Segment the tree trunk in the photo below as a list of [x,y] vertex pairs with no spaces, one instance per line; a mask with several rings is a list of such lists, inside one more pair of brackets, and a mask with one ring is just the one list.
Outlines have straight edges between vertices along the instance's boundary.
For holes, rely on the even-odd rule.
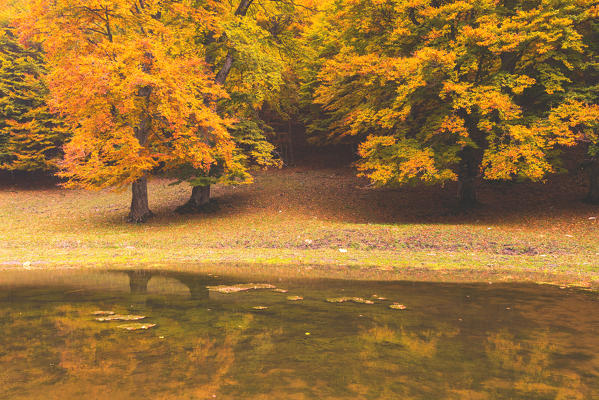
[[138,223],[142,223],[144,222],[153,215],[149,208],[148,202],[147,179],[145,176],[132,183],[132,198],[129,216],[128,217],[128,222]]
[[[132,183],[132,199],[128,221],[134,223],[143,223],[153,215],[149,208],[148,201],[147,177],[143,176]],[[138,89],[138,96],[143,97],[144,107],[138,126],[134,128],[136,138],[141,146],[145,146],[147,142],[152,122],[151,116],[148,111],[150,102],[150,97],[152,93],[152,86],[145,86]],[[145,62],[142,66],[142,71],[147,73],[151,70],[150,65]],[[148,53],[145,53],[149,60],[152,56]]]
[[197,208],[204,206],[210,202],[210,190],[211,188],[209,184],[205,186],[197,186],[193,187],[191,196],[189,200],[190,204]]
[[589,203],[594,204],[599,204],[599,161],[590,161],[585,167],[588,173],[589,179],[589,186],[587,196],[585,200]]
[[[215,81],[219,84],[224,85],[228,75],[233,65],[235,49],[230,49],[227,54],[224,61],[223,65],[216,75]],[[235,12],[235,15],[243,17],[246,15],[249,8],[254,0],[241,0]]]
[[228,75],[230,72],[232,68],[234,60],[234,50],[229,50],[225,58],[225,60],[222,67],[217,74],[215,80],[215,82],[221,85],[224,85]]
[[193,186],[191,196],[187,203],[177,208],[175,212],[182,213],[192,213],[200,211],[210,202],[210,185],[204,186]]
[[478,175],[479,165],[474,148],[467,146],[460,153],[460,163],[458,169],[458,189],[457,198],[461,209],[470,209],[474,207],[478,204],[476,193],[476,180]]

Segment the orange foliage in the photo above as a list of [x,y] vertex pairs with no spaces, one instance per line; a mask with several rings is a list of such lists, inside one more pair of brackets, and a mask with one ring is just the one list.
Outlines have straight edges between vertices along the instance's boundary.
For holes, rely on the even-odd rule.
[[66,146],[61,175],[69,179],[68,185],[96,188],[124,185],[159,170],[168,170],[184,164],[206,171],[218,160],[224,160],[225,166],[232,162],[234,145],[226,128],[228,122],[217,115],[210,103],[227,95],[215,82],[203,59],[203,49],[193,41],[198,30],[215,28],[215,21],[212,13],[194,7],[187,1],[173,3],[150,0],[141,1],[125,0],[34,0],[29,14],[20,23],[22,40],[34,40],[42,43],[47,56],[49,72],[47,79],[51,93],[50,106],[64,117],[73,133],[73,138]]

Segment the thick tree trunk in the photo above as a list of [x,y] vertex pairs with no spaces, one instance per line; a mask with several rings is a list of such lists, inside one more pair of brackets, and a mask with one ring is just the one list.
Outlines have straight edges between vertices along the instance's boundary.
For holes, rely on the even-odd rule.
[[588,203],[595,204],[599,204],[599,161],[590,161],[585,167],[588,173],[589,179],[589,186],[587,195],[585,199]]
[[[132,183],[132,199],[128,221],[134,223],[143,223],[153,215],[149,208],[148,201],[147,177],[143,176]],[[149,133],[151,128],[152,119],[148,111],[150,102],[150,97],[152,93],[152,86],[146,86],[139,89],[138,96],[143,97],[144,107],[138,126],[134,128],[136,138],[141,146],[145,146],[147,142]],[[141,71],[150,72],[150,65],[144,64]],[[150,59],[152,54],[145,54]]]
[[196,208],[200,208],[200,207],[204,206],[210,202],[210,184],[205,186],[196,186],[192,188],[192,193],[188,203],[189,204]]
[[182,213],[192,213],[202,211],[210,202],[210,185],[204,186],[193,186],[191,196],[187,203],[177,208],[175,212]]
[[132,183],[132,198],[129,216],[128,217],[128,222],[138,223],[142,223],[144,222],[153,215],[149,208],[148,200],[147,181],[147,177],[142,177]]
[[479,164],[476,156],[475,151],[472,147],[465,147],[460,153],[460,158],[461,158],[458,170],[458,189],[457,198],[461,209],[469,209],[475,207],[478,203],[476,192],[476,181],[479,169]]

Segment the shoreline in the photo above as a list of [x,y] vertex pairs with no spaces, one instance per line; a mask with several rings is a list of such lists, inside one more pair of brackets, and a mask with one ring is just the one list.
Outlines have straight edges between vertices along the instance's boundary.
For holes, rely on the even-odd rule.
[[599,292],[599,273],[588,271],[556,270],[521,268],[490,267],[486,268],[429,268],[421,266],[415,267],[392,268],[373,265],[313,264],[295,264],[255,262],[191,262],[123,262],[117,263],[105,262],[69,263],[51,263],[35,262],[25,265],[7,262],[0,264],[0,272],[32,273],[41,272],[50,274],[59,271],[85,272],[90,271],[125,271],[136,270],[180,272],[194,274],[216,274],[253,279],[290,279],[315,280],[324,279],[366,281],[401,281],[451,283],[515,283],[548,284],[564,287],[572,287]]
[[183,266],[187,269],[196,266],[246,265],[250,271],[300,270],[302,274],[331,274],[345,278],[374,279],[383,276],[393,279],[489,280],[520,279],[542,282],[548,277],[557,282],[598,284],[599,280],[599,208],[578,201],[580,189],[573,180],[563,177],[542,188],[549,194],[540,198],[538,183],[511,185],[509,193],[493,184],[486,184],[481,190],[481,199],[486,205],[467,214],[454,214],[446,206],[450,192],[438,187],[408,187],[396,190],[363,188],[363,181],[349,168],[310,169],[297,167],[257,174],[254,185],[221,187],[215,185],[213,194],[218,206],[212,213],[182,216],[172,212],[190,194],[187,185],[171,186],[167,179],[150,180],[151,206],[157,216],[144,225],[125,224],[130,193],[109,191],[89,192],[52,187],[37,189],[10,187],[0,190],[0,268],[21,268],[26,265],[51,269],[60,266],[127,268],[133,266]]

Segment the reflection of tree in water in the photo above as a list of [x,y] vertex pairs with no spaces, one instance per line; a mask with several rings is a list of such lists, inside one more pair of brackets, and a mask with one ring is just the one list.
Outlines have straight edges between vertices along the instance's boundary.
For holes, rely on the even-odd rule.
[[[560,337],[548,332],[529,331],[526,338],[518,337],[507,331],[489,332],[483,354],[477,359],[468,360],[451,357],[465,351],[470,344],[454,340],[460,336],[459,330],[448,328],[438,330],[412,331],[413,327],[402,327],[393,330],[387,325],[377,325],[362,332],[360,336],[363,343],[360,355],[368,372],[363,374],[362,379],[354,379],[353,390],[367,398],[385,399],[403,398],[485,399],[590,399],[597,395],[597,382],[592,376],[597,364],[586,371],[589,376],[584,377],[584,373],[566,368],[559,368],[555,356],[560,347]],[[375,387],[383,388],[379,393],[372,393]]]
[[[586,341],[587,349],[597,342],[590,319],[576,338],[556,332],[530,308],[510,312],[510,330],[496,320],[506,311],[493,302],[476,307],[460,322],[441,307],[438,315],[419,311],[414,297],[413,309],[403,312],[388,309],[386,303],[371,305],[331,304],[324,301],[328,294],[324,289],[304,290],[305,301],[289,304],[283,295],[268,291],[197,298],[146,293],[152,275],[177,279],[191,289],[213,284],[214,280],[192,274],[129,272],[131,294],[93,295],[76,303],[55,295],[52,301],[28,300],[18,304],[18,310],[9,302],[0,302],[0,320],[3,331],[0,342],[0,397],[19,398],[170,399],[191,398],[250,399],[510,399],[514,398],[589,399],[598,388],[593,376],[598,370],[596,358],[582,360],[586,374],[555,357],[561,351],[567,351],[573,340]],[[91,315],[100,303],[119,312],[143,312],[129,309],[133,303],[159,325],[155,330],[141,333],[117,331],[115,323],[97,323]],[[265,311],[252,311],[251,307],[260,304],[269,305]],[[520,314],[530,323],[523,325],[517,322]]]
[[147,292],[148,283],[152,276],[151,272],[142,270],[136,270],[134,271],[127,271],[127,275],[129,276],[129,280],[130,290],[132,294],[146,294]]
[[30,386],[37,387],[49,384],[61,375],[61,371],[56,368],[56,360],[54,348],[49,345],[55,338],[54,332],[46,328],[52,327],[52,322],[41,313],[29,315],[14,311],[5,305],[0,311],[0,323],[2,330],[0,337],[0,398],[10,398],[17,389]]
[[[0,394],[14,392],[11,398],[76,399],[85,397],[94,399],[171,398],[211,398],[221,387],[228,372],[235,361],[235,349],[244,328],[250,325],[252,316],[229,315],[212,319],[210,325],[226,324],[230,327],[223,336],[207,330],[180,335],[189,327],[178,325],[176,320],[162,321],[169,324],[173,334],[163,339],[153,334],[122,332],[114,329],[114,325],[100,324],[88,317],[92,309],[84,310],[67,305],[61,305],[55,308],[42,311],[51,319],[55,335],[38,339],[32,334],[22,345],[23,350],[18,357],[0,357],[2,365],[11,365],[12,373],[2,374],[2,387]],[[20,324],[14,328],[30,332],[41,330],[36,319],[31,319],[27,326]],[[45,354],[44,360],[40,359],[40,354]],[[27,372],[19,375],[18,370]]]
[[439,358],[438,352],[442,346],[446,346],[449,340],[456,336],[459,332],[456,328],[442,324],[438,324],[434,327],[421,328],[416,321],[408,321],[398,324],[388,317],[384,325],[377,324],[361,332],[359,338],[361,351],[360,357],[365,368],[357,378],[352,389],[367,398],[388,399],[401,399],[424,398],[440,393],[440,374],[443,370],[443,360]]
[[[187,273],[171,271],[132,270],[124,272],[129,276],[130,290],[132,294],[148,294],[148,283],[153,276],[157,276],[176,280],[188,288],[191,298],[195,300],[209,299],[209,291],[206,286],[214,284],[214,279],[209,276]],[[231,280],[231,283],[240,283],[237,281]]]
[[587,399],[592,398],[593,390],[583,383],[581,377],[576,371],[560,370],[555,369],[555,355],[559,348],[555,337],[546,331],[534,332],[525,340],[516,340],[514,335],[506,331],[495,332],[488,335],[487,354],[495,379],[485,382],[486,389],[493,393],[522,398],[536,397],[562,399]]
[[[0,342],[0,366],[11,366],[0,373],[0,399],[7,393],[12,393],[11,398],[80,398],[84,396],[99,399],[177,397],[188,392],[190,396],[210,397],[220,387],[225,376],[235,361],[234,350],[243,330],[250,326],[253,315],[249,314],[209,312],[205,307],[197,309],[198,303],[183,302],[182,307],[168,317],[156,316],[151,322],[157,322],[166,336],[163,340],[152,332],[131,333],[118,330],[119,322],[99,323],[90,314],[98,309],[94,305],[45,302],[19,305],[19,313],[11,311],[10,304],[0,304],[8,308],[0,311],[3,334]],[[148,294],[148,284],[153,275],[177,280],[188,288],[191,295],[190,301],[210,299],[206,285],[213,283],[209,277],[183,273],[143,271],[127,271],[131,295],[143,294],[147,301],[162,301],[166,298]],[[127,295],[111,306],[121,313],[127,313]],[[143,306],[136,297],[130,301]],[[51,391],[43,390],[49,386],[53,387]]]

